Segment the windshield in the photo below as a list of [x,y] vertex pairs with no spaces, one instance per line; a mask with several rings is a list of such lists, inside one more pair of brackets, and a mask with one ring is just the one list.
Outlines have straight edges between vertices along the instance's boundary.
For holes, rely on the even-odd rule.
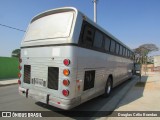
[[58,13],[45,16],[38,19],[31,23],[25,37],[24,41],[29,41],[42,40],[54,38],[59,38],[68,37],[70,33],[73,17],[73,12],[64,12],[62,13]]

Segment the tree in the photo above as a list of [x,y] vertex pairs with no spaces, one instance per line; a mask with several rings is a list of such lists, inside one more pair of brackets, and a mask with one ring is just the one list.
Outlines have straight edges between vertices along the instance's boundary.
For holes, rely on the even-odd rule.
[[14,57],[19,57],[20,55],[20,49],[15,49],[14,51],[13,49],[11,56]]
[[145,64],[144,71],[145,69],[145,74],[146,76],[147,68],[147,64],[148,58],[147,58],[149,53],[154,52],[152,51],[157,51],[160,49],[154,44],[144,44],[138,47],[139,48],[134,49],[135,55],[135,61],[136,63]]
[[139,63],[143,63],[142,64],[146,62],[147,60],[147,58],[148,54],[154,51],[158,51],[160,49],[154,44],[144,44],[142,45],[141,45],[137,48],[134,49],[135,55],[135,61]]

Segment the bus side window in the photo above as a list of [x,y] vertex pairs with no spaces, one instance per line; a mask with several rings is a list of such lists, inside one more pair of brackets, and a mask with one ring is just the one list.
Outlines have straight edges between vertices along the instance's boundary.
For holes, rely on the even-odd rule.
[[128,49],[126,49],[125,56],[128,57],[127,55],[128,53]]
[[111,40],[110,40],[108,36],[105,36],[105,50],[108,51],[109,51],[110,47]]
[[84,29],[83,40],[83,45],[90,46],[94,45],[93,44],[94,31],[95,30],[90,27],[91,26],[86,25]]
[[114,40],[111,40],[110,52],[114,53],[115,51],[115,44],[116,44]]
[[117,42],[116,45],[116,53],[118,56],[119,52],[119,48],[120,46]]
[[122,55],[123,55],[123,48],[121,44],[120,46],[120,50],[119,54]]
[[128,58],[130,58],[130,51],[128,49]]
[[93,46],[97,48],[101,48],[102,46],[103,37],[102,33],[101,33],[97,30],[96,29],[94,40]]
[[125,47],[123,47],[123,56],[125,56],[125,51],[126,51]]

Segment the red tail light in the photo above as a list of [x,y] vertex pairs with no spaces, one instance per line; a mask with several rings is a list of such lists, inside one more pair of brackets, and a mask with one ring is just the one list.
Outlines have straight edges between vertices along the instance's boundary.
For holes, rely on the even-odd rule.
[[19,79],[21,77],[21,73],[19,73],[18,75]]
[[64,86],[68,86],[70,83],[68,79],[64,79],[66,80],[63,80],[63,84]]
[[19,79],[18,82],[19,86],[21,83],[21,81]]
[[70,64],[70,60],[68,59],[64,59],[63,64],[64,62],[64,65],[68,66]]
[[63,90],[62,93],[64,96],[68,96],[69,95],[69,91],[67,90]]

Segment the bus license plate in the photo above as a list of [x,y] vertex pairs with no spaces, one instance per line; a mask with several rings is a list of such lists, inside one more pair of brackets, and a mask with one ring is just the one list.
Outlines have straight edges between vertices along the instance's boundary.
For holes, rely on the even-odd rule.
[[33,78],[35,86],[43,86],[44,81],[42,80],[44,79]]

